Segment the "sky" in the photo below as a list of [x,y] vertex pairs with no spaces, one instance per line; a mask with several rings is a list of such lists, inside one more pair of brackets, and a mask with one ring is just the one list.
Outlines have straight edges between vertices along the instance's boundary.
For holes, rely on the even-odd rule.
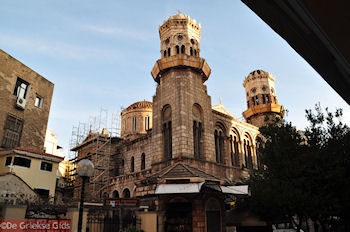
[[101,111],[103,122],[108,117],[109,126],[113,115],[137,101],[144,100],[152,101],[156,85],[150,73],[156,61],[161,56],[158,27],[172,15],[177,14],[178,10],[194,19],[201,24],[201,55],[208,63],[212,71],[209,80],[205,83],[213,105],[218,104],[220,97],[224,106],[237,118],[243,120],[242,113],[246,108],[245,91],[242,84],[245,77],[252,71],[260,69],[270,72],[275,78],[276,91],[278,100],[288,111],[286,119],[291,122],[299,129],[304,129],[308,124],[305,118],[305,109],[313,108],[317,102],[333,111],[337,108],[342,108],[344,112],[343,122],[350,123],[350,109],[348,104],[322,79],[318,73],[277,34],[245,5],[239,0],[210,1],[168,0],[139,1],[103,0],[99,1],[85,0],[1,0],[0,11],[0,48],[55,84],[48,125],[57,135],[59,145],[64,148],[64,155],[68,153],[73,126],[78,126],[79,122],[88,124],[94,116],[98,118]]

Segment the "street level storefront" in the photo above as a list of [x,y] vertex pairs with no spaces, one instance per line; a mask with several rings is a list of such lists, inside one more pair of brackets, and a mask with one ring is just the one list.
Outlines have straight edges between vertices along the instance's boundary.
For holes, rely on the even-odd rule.
[[217,182],[208,182],[184,184],[162,184],[157,187],[155,194],[158,195],[160,221],[164,221],[160,226],[160,231],[174,232],[181,231],[185,232],[194,231],[226,231],[225,212],[225,205],[235,200],[234,192],[243,195],[247,195],[247,186],[238,186],[238,192],[234,185],[229,187],[222,186]]
[[243,224],[231,221],[226,215],[230,207],[238,197],[248,197],[248,185],[236,186],[229,185],[227,181],[215,177],[182,162],[178,163],[136,183],[136,196],[139,200],[139,210],[144,211],[137,214],[140,219],[140,228],[143,229],[145,223],[141,217],[148,214],[156,214],[157,220],[154,220],[154,231],[163,232],[206,232],[217,232],[230,230],[230,228],[237,228]]

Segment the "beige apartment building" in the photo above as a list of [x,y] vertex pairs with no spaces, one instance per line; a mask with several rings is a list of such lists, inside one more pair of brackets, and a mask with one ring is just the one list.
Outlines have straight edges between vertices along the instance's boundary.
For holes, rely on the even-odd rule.
[[41,196],[45,198],[54,197],[55,195],[56,183],[59,177],[57,172],[59,164],[63,159],[62,157],[55,156],[44,152],[40,152],[34,149],[24,148],[18,148],[7,150],[0,150],[0,173],[10,173],[14,174],[19,177],[29,186],[37,193]]

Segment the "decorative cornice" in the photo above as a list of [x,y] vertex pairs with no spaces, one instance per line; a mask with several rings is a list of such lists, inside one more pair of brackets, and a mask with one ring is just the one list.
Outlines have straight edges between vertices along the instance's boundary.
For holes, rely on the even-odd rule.
[[203,82],[204,82],[209,78],[211,71],[211,70],[205,59],[199,57],[189,56],[185,54],[181,54],[177,55],[164,58],[158,59],[151,72],[151,76],[152,75],[154,80],[158,83],[160,83],[160,79],[162,75],[163,74],[172,68],[179,68],[184,67],[191,68],[195,70],[200,73],[203,77]]

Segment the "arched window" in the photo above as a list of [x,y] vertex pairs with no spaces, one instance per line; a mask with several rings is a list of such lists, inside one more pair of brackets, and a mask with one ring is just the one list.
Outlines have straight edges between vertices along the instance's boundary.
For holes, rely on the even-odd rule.
[[131,157],[131,165],[130,163],[131,167],[130,165],[130,171],[133,172],[134,172],[134,166],[135,162],[134,161],[134,157]]
[[112,194],[112,198],[117,199],[119,198],[119,192],[116,190],[114,190]]
[[247,151],[247,142],[245,139],[243,143],[244,155],[244,165],[243,163],[244,167],[247,167],[247,162],[248,158]]
[[162,118],[163,124],[162,128],[163,142],[163,147],[164,157],[165,159],[169,159],[172,158],[172,131],[171,114],[171,112],[172,114],[170,105],[167,105],[163,107],[162,114]]
[[269,94],[262,94],[263,102],[263,104],[270,103],[270,98]]
[[253,167],[253,162],[252,158],[251,145],[249,141],[247,141],[247,146],[248,160],[247,167],[250,169],[254,168]]
[[215,144],[216,162],[220,163],[224,163],[224,135],[225,135],[223,126],[221,125],[217,125],[214,132]]
[[180,49],[178,45],[176,47],[176,54],[179,54],[180,53]]
[[170,58],[171,52],[171,48],[168,48],[168,55]]
[[202,110],[199,104],[194,104],[192,108],[193,120],[193,144],[194,154],[194,158],[197,159],[203,158],[203,148],[202,133],[203,129],[202,118]]
[[251,169],[253,168],[253,164],[252,149],[252,143],[249,135],[247,133],[244,137],[244,153],[245,163],[245,167]]
[[259,105],[260,103],[259,104],[259,99],[258,95],[257,95],[253,97],[254,99],[255,105]]
[[167,53],[165,49],[164,52],[163,56],[164,56],[165,58]]
[[238,132],[234,129],[233,128],[232,133],[230,136],[231,155],[231,160],[232,166],[239,166],[239,143],[238,145],[239,140],[239,136]]
[[147,116],[145,118],[145,129],[146,131],[150,129],[150,118],[151,117]]
[[132,131],[136,131],[136,122],[137,124],[136,116],[133,116],[132,119]]
[[123,125],[122,129],[125,133],[126,127],[126,119],[124,117],[123,121]]
[[142,153],[141,158],[141,170],[144,170],[146,165],[145,155],[146,154]]
[[197,51],[198,50],[194,49],[194,56],[197,56]]
[[200,159],[203,154],[202,153],[202,123],[198,121],[194,120],[193,123],[193,134],[194,152],[194,156],[196,159]]
[[190,55],[193,56],[193,49],[194,48],[190,47]]
[[130,198],[130,190],[127,188],[123,190],[123,198]]
[[185,46],[183,44],[181,47],[181,54],[184,54],[185,52]]
[[234,164],[235,166],[239,166],[239,150],[238,139],[235,135],[233,143],[234,145]]

